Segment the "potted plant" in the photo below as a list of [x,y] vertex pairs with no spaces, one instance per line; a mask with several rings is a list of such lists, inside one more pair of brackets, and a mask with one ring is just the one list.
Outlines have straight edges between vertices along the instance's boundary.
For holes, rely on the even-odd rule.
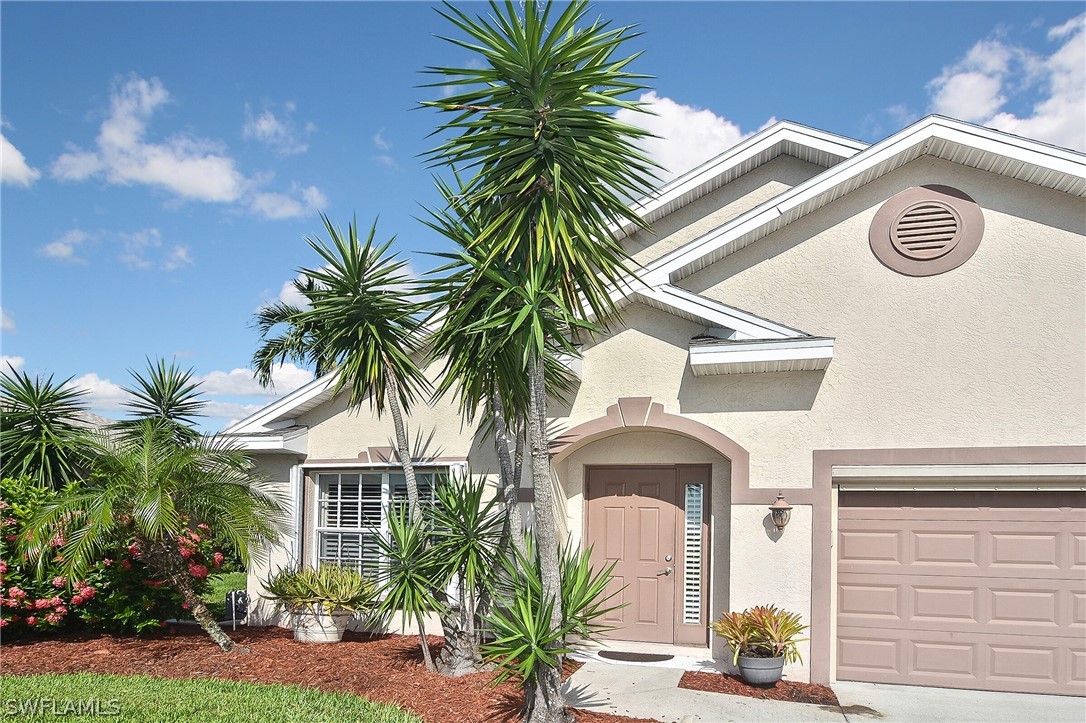
[[316,568],[308,568],[280,570],[263,584],[265,591],[262,597],[274,601],[278,610],[287,610],[291,615],[295,641],[309,643],[340,642],[352,615],[371,608],[375,595],[375,585],[356,570],[337,565],[322,565]]
[[807,639],[798,637],[809,627],[801,624],[799,615],[771,606],[757,606],[738,613],[723,613],[720,619],[709,625],[715,633],[727,641],[733,652],[733,662],[745,682],[756,685],[772,685],[781,679],[784,663],[802,660],[796,644]]

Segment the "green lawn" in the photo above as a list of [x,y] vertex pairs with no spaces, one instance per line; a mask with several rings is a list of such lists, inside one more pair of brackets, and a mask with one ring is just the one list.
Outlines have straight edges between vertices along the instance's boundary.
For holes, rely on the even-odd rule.
[[211,575],[208,579],[210,588],[204,599],[208,604],[213,615],[220,620],[225,617],[225,598],[227,593],[233,590],[246,590],[247,575],[245,572],[236,572]]
[[121,676],[82,673],[65,675],[0,676],[0,717],[18,716],[20,720],[56,720],[54,716],[88,718],[105,714],[110,721],[178,723],[192,721],[234,723],[288,721],[390,723],[421,723],[421,719],[395,706],[374,703],[353,695],[326,693],[294,686],[264,685],[207,679],[170,680],[136,676]]

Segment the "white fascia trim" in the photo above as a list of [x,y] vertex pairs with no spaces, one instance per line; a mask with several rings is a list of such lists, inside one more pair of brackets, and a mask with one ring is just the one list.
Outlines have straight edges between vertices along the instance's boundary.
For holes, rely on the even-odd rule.
[[[714,158],[677,177],[654,192],[631,205],[631,209],[643,217],[649,216],[673,201],[693,191],[766,151],[790,141],[794,143],[846,159],[867,148],[866,143],[805,126],[789,121],[781,121],[733,146]],[[616,230],[619,237],[629,234],[633,229],[633,224],[623,224],[621,230]]]
[[[302,462],[301,467],[306,470],[353,469],[377,469],[382,470],[399,469],[403,466],[398,462],[385,462],[345,461],[343,462]],[[419,469],[427,469],[448,468],[463,471],[467,469],[467,463],[462,461],[438,462],[429,462],[425,460],[413,460],[414,466]]]
[[[651,263],[640,276],[646,284],[655,286],[679,280],[681,271],[684,267],[823,195],[831,198],[833,189],[919,144],[928,143],[936,138],[972,147],[983,153],[990,153],[1049,168],[1057,172],[1086,178],[1086,157],[1077,153],[939,116],[928,116],[920,121],[745,213],[716,229]],[[811,212],[822,205],[814,203],[806,212]]]
[[330,373],[311,382],[301,387],[284,397],[264,407],[253,414],[225,428],[222,433],[241,434],[252,432],[267,431],[273,424],[290,416],[297,407],[331,390],[335,375]]
[[697,317],[705,321],[710,325],[730,328],[751,339],[783,339],[804,337],[809,336],[805,332],[762,318],[750,313],[670,284],[666,284],[658,287],[639,289],[636,294],[664,305]]
[[289,435],[272,436],[266,435],[255,435],[249,436],[243,435],[231,436],[231,441],[245,451],[252,452],[278,453],[304,455],[308,454],[307,430],[302,430],[297,433]]
[[833,356],[834,340],[830,338],[801,338],[768,342],[760,341],[730,343],[725,346],[717,345],[691,346],[689,350],[689,359],[691,366],[706,366],[781,361],[820,360],[830,360]]
[[998,490],[1086,490],[1086,464],[1078,463],[1060,464],[1002,464],[834,466],[832,472],[834,483],[845,489],[860,491],[895,490],[975,490],[979,491]]

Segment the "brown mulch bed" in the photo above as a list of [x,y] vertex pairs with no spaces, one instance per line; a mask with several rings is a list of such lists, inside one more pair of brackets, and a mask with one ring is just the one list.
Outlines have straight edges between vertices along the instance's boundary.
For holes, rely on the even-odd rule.
[[823,705],[839,706],[838,698],[829,686],[781,680],[772,686],[751,686],[738,677],[717,672],[702,672],[686,671],[679,682],[680,688],[744,696],[763,699]]
[[[348,633],[341,644],[309,645],[293,642],[291,631],[277,628],[244,628],[230,634],[235,641],[250,647],[248,654],[225,654],[200,630],[187,630],[140,637],[76,635],[4,643],[0,652],[0,668],[4,674],[68,673],[83,672],[128,675],[137,674],[168,678],[216,678],[255,683],[293,684],[333,692],[349,692],[373,701],[397,704],[432,723],[455,721],[470,723],[516,721],[524,698],[517,686],[509,682],[493,687],[493,674],[481,673],[451,679],[425,671],[416,637],[386,635],[376,636]],[[584,723],[629,723],[640,720],[587,711],[573,711],[577,721]],[[443,640],[439,636],[428,639],[435,656]],[[570,660],[563,674],[570,676],[579,665]]]

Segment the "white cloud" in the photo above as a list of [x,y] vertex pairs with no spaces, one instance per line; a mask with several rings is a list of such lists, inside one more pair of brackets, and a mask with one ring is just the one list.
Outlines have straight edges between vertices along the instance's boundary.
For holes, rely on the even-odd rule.
[[85,400],[90,408],[113,411],[124,409],[123,404],[131,397],[121,387],[108,379],[104,379],[92,372],[73,379],[68,385],[86,392]]
[[228,372],[214,371],[202,377],[202,389],[210,395],[245,396],[256,396],[273,397],[287,393],[313,380],[313,373],[290,363],[275,365],[272,372],[272,387],[266,389],[260,386],[251,370],[246,368],[237,368]]
[[11,370],[20,371],[23,367],[25,363],[24,357],[18,356],[0,355],[0,373],[10,373]]
[[162,188],[181,198],[213,202],[234,202],[246,192],[247,180],[237,169],[234,159],[224,154],[220,145],[211,141],[178,134],[157,142],[147,140],[148,125],[155,112],[170,102],[170,95],[158,78],[146,79],[133,76],[124,81],[116,83],[111,93],[110,114],[102,124],[96,141],[97,152],[75,148],[57,158],[52,170],[55,177],[76,182],[101,173],[111,183],[119,185],[138,183]]
[[297,289],[297,282],[304,282],[305,275],[300,275],[294,279],[289,280],[284,283],[278,295],[278,300],[283,303],[292,306],[303,309],[308,308],[309,303],[305,296]]
[[[1048,41],[1059,44],[1050,55],[1039,54],[1027,48],[1011,44],[998,37],[977,42],[962,59],[944,68],[942,73],[928,84],[932,111],[1069,148],[1086,151],[1086,13],[1048,30]],[[1006,105],[1035,97],[1026,112],[1018,114],[1007,109]]]
[[375,147],[380,153],[373,158],[380,164],[387,168],[394,169],[398,167],[398,163],[395,158],[390,152],[392,148],[392,144],[383,137],[384,128],[382,128],[372,137],[372,141]]
[[386,151],[391,150],[391,144],[383,138],[384,129],[382,127],[373,137],[373,143],[379,150]]
[[[272,374],[273,388],[264,389],[254,380],[251,370],[239,368],[228,371],[214,371],[197,379],[202,383],[200,388],[208,398],[202,414],[213,419],[233,419],[245,417],[262,408],[270,399],[286,394],[311,381],[314,377],[311,372],[290,363],[277,365]],[[121,411],[125,409],[124,404],[131,398],[119,385],[92,372],[72,380],[68,386],[87,392],[86,402],[93,409],[107,411]],[[17,369],[24,364],[23,358],[3,356],[0,361],[7,363],[10,359]],[[243,400],[258,396],[259,402],[247,402]]]
[[[260,190],[272,178],[271,174],[245,175],[238,169],[236,160],[227,153],[224,143],[179,133],[162,139],[149,138],[149,128],[154,115],[171,102],[171,96],[158,78],[145,79],[134,75],[115,82],[111,91],[108,117],[101,123],[94,150],[89,150],[69,144],[69,150],[54,161],[51,171],[55,178],[66,181],[82,181],[92,177],[103,177],[109,184],[120,185],[140,184],[166,191],[179,201],[191,200],[227,204],[239,203],[265,218],[282,219],[301,215],[308,207],[326,204],[323,194],[313,186],[302,188],[296,184],[288,195]],[[285,151],[300,152],[297,138],[291,133],[311,133],[315,128],[309,123],[299,132],[273,113],[266,120],[263,115],[253,118],[252,136]],[[288,114],[293,112],[293,104],[287,106]]]
[[163,243],[159,229],[151,227],[136,232],[119,234],[122,246],[122,250],[118,258],[124,266],[132,270],[146,270],[157,269],[167,271],[176,270],[193,263],[189,247],[182,245],[167,246]]
[[[639,99],[653,115],[621,109],[615,113],[619,120],[649,131],[659,137],[642,139],[639,143],[642,150],[665,169],[659,173],[662,182],[666,182],[712,158],[738,143],[752,133],[742,131],[737,124],[709,110],[679,103],[665,96],[658,96],[654,90],[643,94]],[[770,119],[762,127],[766,127],[777,121]]]
[[29,187],[41,176],[41,172],[28,164],[24,155],[8,140],[4,134],[0,132],[0,182],[10,185]]
[[250,205],[251,210],[258,215],[270,220],[278,220],[301,217],[314,214],[328,205],[328,200],[321,190],[315,186],[301,187],[295,184],[289,194],[269,192],[254,193]]
[[4,332],[16,332],[16,325],[13,319],[9,313],[1,308],[0,309],[0,329]]
[[260,114],[254,114],[250,105],[246,104],[245,111],[246,119],[243,129],[243,138],[258,141],[267,145],[276,153],[285,156],[306,152],[308,145],[303,138],[315,132],[315,124],[307,123],[299,129],[293,117],[297,106],[292,102],[288,102],[283,105],[283,112],[277,115],[273,107],[268,104]]
[[261,409],[263,405],[257,404],[247,404],[232,402],[211,401],[206,404],[202,411],[204,416],[215,419],[229,419],[230,423],[249,416]]
[[81,263],[86,260],[77,255],[78,248],[93,237],[81,229],[75,228],[65,232],[55,240],[40,247],[40,253],[46,257],[61,261]]

